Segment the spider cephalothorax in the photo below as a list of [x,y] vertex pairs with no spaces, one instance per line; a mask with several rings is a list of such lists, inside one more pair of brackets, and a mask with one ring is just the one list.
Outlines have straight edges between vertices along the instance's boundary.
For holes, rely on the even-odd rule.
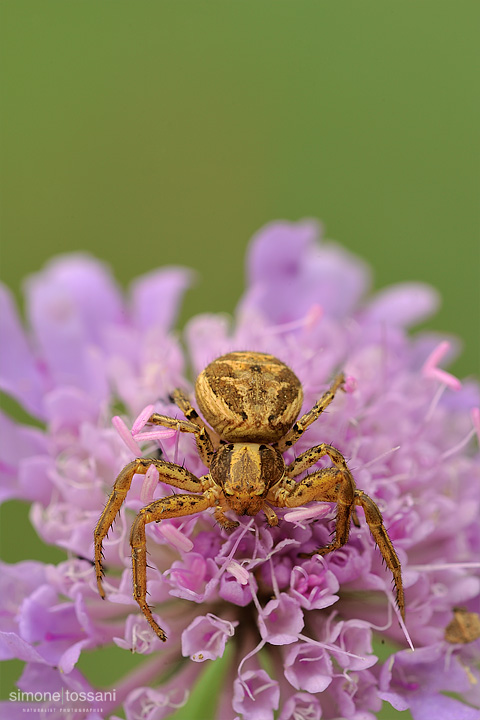
[[[239,524],[225,515],[231,509],[238,515],[254,515],[263,510],[269,525],[274,526],[279,522],[273,507],[294,508],[313,501],[333,502],[337,504],[336,528],[333,542],[303,557],[319,554],[324,555],[344,545],[348,539],[351,521],[358,523],[354,506],[362,506],[371,532],[394,578],[399,609],[404,618],[405,608],[400,563],[383,523],[379,509],[370,497],[357,488],[344,458],[335,447],[322,443],[305,451],[289,464],[285,464],[282,454],[294,444],[332,401],[337,390],[344,385],[344,377],[340,373],[311,410],[296,421],[304,399],[301,383],[291,369],[272,355],[255,352],[231,352],[210,363],[198,376],[195,389],[198,406],[214,432],[204,422],[181,390],[174,391],[173,399],[188,420],[184,421],[153,413],[150,423],[194,434],[199,454],[210,473],[199,478],[177,464],[149,458],[139,458],[130,463],[120,472],[108,501],[95,529],[95,564],[99,593],[105,598],[102,582],[102,543],[124,500],[135,474],[145,474],[152,463],[158,469],[160,481],[185,491],[153,502],[140,510],[132,525],[131,534],[134,597],[159,639],[166,640],[166,635],[156,622],[146,601],[146,524],[197,513],[215,506],[215,518],[223,528],[230,529]],[[333,465],[313,472],[297,482],[296,477],[313,466],[326,455]]]

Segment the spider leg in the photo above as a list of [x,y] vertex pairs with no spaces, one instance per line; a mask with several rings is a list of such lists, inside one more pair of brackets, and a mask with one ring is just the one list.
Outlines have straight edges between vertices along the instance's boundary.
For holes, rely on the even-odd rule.
[[294,478],[317,463],[323,457],[328,456],[336,466],[342,469],[346,467],[346,461],[339,451],[334,447],[328,444],[322,443],[307,450],[300,455],[286,467],[286,473],[290,478]]
[[176,388],[172,394],[172,398],[175,403],[183,413],[187,419],[189,421],[195,424],[200,428],[205,430],[206,435],[212,440],[216,448],[219,444],[219,438],[213,429],[209,427],[193,407],[186,393],[180,389]]
[[302,553],[300,557],[310,557],[316,554],[325,555],[345,545],[348,540],[354,506],[355,486],[352,476],[345,465],[345,469],[339,469],[335,467],[324,468],[309,475],[289,489],[277,492],[276,501],[267,495],[267,500],[273,504],[283,507],[292,508],[302,506],[312,501],[323,502],[335,502],[337,506],[335,534],[333,542],[310,553]]
[[239,526],[239,522],[232,520],[224,514],[230,509],[226,502],[224,498],[220,497],[218,501],[215,509],[214,516],[216,521],[223,529],[228,531],[234,529]]
[[312,409],[306,413],[298,420],[295,423],[285,436],[279,441],[272,445],[282,453],[296,443],[308,427],[314,422],[333,400],[338,389],[342,387],[345,382],[345,376],[341,372],[334,380],[331,386],[316,403]]
[[214,449],[211,437],[209,433],[214,433],[206,425],[192,406],[188,398],[183,391],[176,389],[172,394],[172,399],[188,420],[186,421],[177,420],[161,414],[155,413],[149,418],[148,423],[158,425],[169,428],[177,429],[181,432],[189,432],[194,434],[197,447],[200,456],[204,464],[209,468],[214,453]]
[[396,601],[402,617],[405,621],[405,603],[403,586],[401,574],[401,565],[391,540],[384,525],[382,516],[378,507],[374,501],[361,490],[355,490],[355,503],[364,509],[365,517],[371,533],[381,552],[387,566],[391,571],[393,575],[396,592]]
[[153,617],[152,612],[146,601],[147,585],[147,569],[145,525],[151,522],[158,522],[164,519],[195,514],[203,511],[215,504],[216,500],[214,495],[206,493],[202,496],[183,494],[173,495],[153,502],[140,510],[132,526],[130,540],[132,550],[133,592],[134,597],[150,625],[160,639],[165,642],[167,638],[165,633],[159,626]]
[[100,595],[103,599],[105,595],[102,583],[103,574],[102,561],[102,544],[130,488],[134,474],[145,474],[152,464],[156,467],[160,475],[159,480],[180,489],[190,492],[202,492],[203,487],[201,480],[184,468],[175,464],[149,458],[137,458],[122,469],[116,480],[112,491],[98,522],[94,532],[95,554],[95,565],[97,584]]
[[308,554],[302,553],[301,557],[310,557],[315,554],[325,555],[343,546],[348,540],[351,520],[357,520],[355,513],[355,505],[361,506],[364,510],[366,520],[372,535],[380,550],[388,568],[392,573],[396,590],[398,607],[403,619],[405,618],[405,604],[400,562],[384,525],[382,515],[373,500],[361,490],[357,490],[352,476],[342,455],[332,446],[322,444],[305,452],[288,466],[287,473],[291,472],[295,475],[314,464],[320,457],[328,455],[335,465],[312,473],[299,482],[292,485],[292,481],[288,476],[278,488],[273,488],[266,500],[277,506],[294,508],[312,501],[337,502],[336,530],[333,542]]
[[[322,443],[307,450],[301,454],[287,466],[286,473],[290,478],[294,478],[317,463],[320,459],[326,455],[338,466],[342,467],[345,461],[339,452],[332,446]],[[356,527],[360,527],[355,507],[352,512],[352,521]]]

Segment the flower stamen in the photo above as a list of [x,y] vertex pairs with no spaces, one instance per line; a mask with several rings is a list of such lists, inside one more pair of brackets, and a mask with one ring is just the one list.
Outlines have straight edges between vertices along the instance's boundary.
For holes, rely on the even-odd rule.
[[438,368],[438,364],[449,350],[452,345],[447,341],[442,341],[429,355],[422,368],[422,373],[424,377],[437,379],[443,384],[451,388],[452,390],[457,391],[462,387],[462,383],[455,376],[448,372]]
[[177,549],[183,552],[189,552],[194,548],[194,544],[188,537],[172,524],[167,522],[163,522],[157,525],[158,531],[168,543]]
[[122,418],[118,416],[112,417],[112,424],[126,445],[136,457],[142,457],[143,453],[138,442],[157,440],[168,438],[175,434],[177,430],[159,427],[145,432],[140,431],[144,427],[152,413],[153,405],[147,405],[141,412],[134,421],[130,431]]
[[313,304],[305,316],[297,320],[269,327],[267,331],[270,335],[280,334],[305,327],[309,331],[313,329],[323,316],[323,310],[321,306],[317,304]]

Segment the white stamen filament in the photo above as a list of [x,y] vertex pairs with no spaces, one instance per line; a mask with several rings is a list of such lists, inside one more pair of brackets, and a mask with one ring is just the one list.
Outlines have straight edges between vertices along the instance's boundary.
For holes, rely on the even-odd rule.
[[277,599],[279,599],[280,593],[278,584],[275,572],[275,568],[273,562],[272,557],[269,557],[268,560],[270,567],[271,577],[274,594]]
[[259,652],[263,648],[266,643],[266,640],[262,639],[259,644],[242,659],[239,665],[238,670],[238,676],[243,686],[245,691],[253,702],[254,698],[250,690],[247,685],[244,681],[241,674],[242,668],[245,662]]
[[254,519],[252,518],[243,528],[235,542],[232,549],[224,562],[215,575],[215,579],[218,581],[229,565],[233,561],[233,557],[241,541],[246,533],[251,527],[253,523]]
[[175,440],[174,453],[174,457],[173,462],[178,465],[178,455],[179,443],[180,433],[176,431],[173,431],[176,433]]
[[440,460],[442,461],[464,448],[468,443],[474,436],[477,433],[474,427],[467,435],[464,439],[454,446],[447,451],[442,454]]
[[409,565],[408,568],[409,570],[420,571],[431,571],[442,570],[459,569],[480,568],[480,562],[466,562],[464,563],[445,563],[441,564],[421,565]]
[[424,420],[425,424],[429,422],[433,416],[434,413],[442,395],[443,395],[446,389],[446,384],[441,384],[438,388],[433,398]]
[[386,451],[364,464],[362,469],[365,469],[369,467],[375,463],[388,455],[393,453],[400,449],[401,445],[398,445]]
[[[365,660],[366,658],[350,652],[344,650],[339,647],[317,641],[304,635],[300,633],[298,634],[298,638],[308,643],[322,648],[328,650],[351,657],[362,660]],[[302,658],[303,661],[315,660],[315,658]]]
[[415,649],[399,609],[391,592],[386,587],[385,592],[388,601],[397,617],[399,623],[405,637],[412,651],[416,650]]

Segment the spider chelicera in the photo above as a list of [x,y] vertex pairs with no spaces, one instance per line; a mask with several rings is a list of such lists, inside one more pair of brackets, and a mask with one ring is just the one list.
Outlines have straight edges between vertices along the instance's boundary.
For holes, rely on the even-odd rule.
[[[287,465],[282,454],[294,445],[331,402],[345,381],[343,374],[339,375],[310,411],[297,420],[304,399],[301,383],[290,368],[272,355],[256,352],[231,352],[210,363],[198,376],[195,388],[198,405],[211,430],[194,409],[182,390],[174,390],[173,399],[187,420],[179,420],[155,413],[149,419],[149,423],[194,434],[199,454],[209,473],[199,478],[177,464],[151,458],[138,458],[127,465],[118,475],[111,494],[95,529],[95,565],[98,588],[101,596],[105,597],[102,581],[102,544],[125,498],[135,474],[145,474],[151,465],[157,467],[160,481],[186,492],[156,500],[140,510],[133,523],[130,538],[133,572],[133,596],[159,639],[166,641],[166,635],[156,622],[146,600],[147,587],[146,524],[191,515],[215,506],[214,518],[226,530],[239,524],[225,515],[230,509],[237,515],[253,516],[262,510],[270,527],[279,524],[274,508],[295,508],[313,501],[337,503],[335,536],[332,543],[300,557],[310,557],[315,554],[325,555],[343,546],[348,540],[351,521],[358,525],[355,506],[361,506],[372,535],[393,575],[400,614],[405,618],[405,605],[400,562],[383,523],[382,515],[374,501],[357,487],[343,456],[335,447],[323,443],[308,449]],[[326,455],[333,465],[313,472],[297,482],[296,477],[313,466]]]

